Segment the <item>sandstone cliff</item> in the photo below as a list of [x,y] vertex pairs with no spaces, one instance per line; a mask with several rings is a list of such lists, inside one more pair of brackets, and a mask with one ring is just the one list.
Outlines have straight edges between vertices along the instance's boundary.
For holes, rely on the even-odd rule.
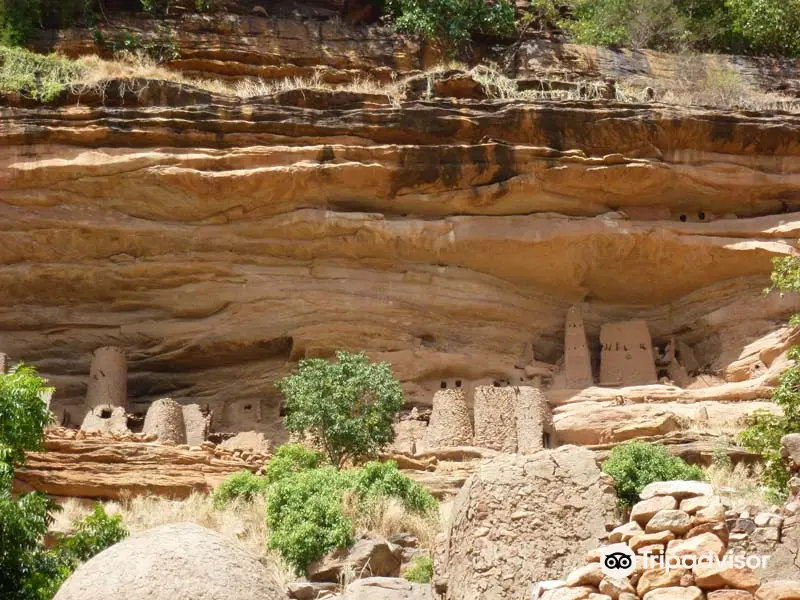
[[[565,441],[594,444],[678,431],[695,415],[681,405],[705,400],[718,423],[761,408],[785,362],[783,354],[795,334],[782,326],[798,305],[796,297],[762,296],[774,257],[792,255],[800,224],[800,120],[795,114],[679,107],[665,104],[606,101],[479,100],[437,97],[400,100],[368,94],[301,90],[244,100],[159,81],[136,81],[64,96],[53,105],[40,105],[12,95],[0,100],[0,217],[4,230],[0,253],[0,350],[37,365],[59,390],[52,404],[62,423],[81,423],[90,351],[105,344],[124,348],[130,364],[131,409],[142,413],[150,402],[166,395],[213,410],[216,431],[259,430],[281,441],[280,399],[272,384],[305,356],[331,356],[336,349],[366,350],[373,359],[390,360],[412,404],[426,405],[444,380],[548,386],[557,428]],[[397,37],[326,21],[317,28],[269,16],[182,17],[174,66],[187,73],[274,76],[307,74],[295,66],[319,67],[335,81],[366,73],[378,79],[430,66],[430,50]],[[597,374],[600,326],[613,321],[645,319],[656,347],[674,340],[693,354],[690,378],[676,386],[580,391],[556,384],[563,365],[565,316],[572,305],[580,308]],[[611,76],[604,51],[565,47],[556,54],[580,75]],[[92,50],[87,32],[68,31],[38,43],[76,55]],[[777,67],[791,76],[794,63],[739,62],[741,75],[756,84]],[[661,77],[666,69],[654,56],[630,76]],[[125,24],[156,40],[163,28],[131,20]],[[539,67],[518,57],[511,69],[533,78]],[[527,42],[522,49],[544,65],[549,52]],[[713,409],[718,400],[738,403],[734,412]],[[659,402],[659,408],[626,405]]]

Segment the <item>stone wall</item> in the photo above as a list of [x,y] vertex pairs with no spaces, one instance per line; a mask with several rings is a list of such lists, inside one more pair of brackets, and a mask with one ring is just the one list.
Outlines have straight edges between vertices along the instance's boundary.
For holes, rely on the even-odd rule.
[[515,388],[508,387],[478,386],[474,392],[474,445],[511,453],[516,452],[518,444],[517,440],[516,417],[517,394]]
[[517,443],[517,452],[523,454],[532,453],[544,449],[553,448],[559,445],[554,427],[550,405],[541,390],[533,387],[518,387],[517,392],[517,399],[515,408]]
[[[509,453],[530,453],[557,445],[549,404],[543,393],[537,388],[526,386],[515,386],[501,387],[493,386],[475,386],[472,404],[462,388],[441,390],[434,396],[433,409],[425,436],[424,449],[446,446],[471,445],[488,448]],[[398,436],[404,436],[400,443],[395,444],[395,450],[404,452],[417,447],[408,437],[414,433],[408,423],[402,423],[395,427]]]
[[469,410],[466,396],[463,389],[444,389],[436,392],[433,399],[433,405],[431,417],[424,444],[426,448],[454,446],[467,446],[473,444],[473,430],[472,417]]
[[145,434],[156,434],[160,442],[171,442],[177,444],[185,444],[187,440],[186,427],[183,410],[180,404],[171,399],[167,398],[153,402],[146,414],[143,430]]

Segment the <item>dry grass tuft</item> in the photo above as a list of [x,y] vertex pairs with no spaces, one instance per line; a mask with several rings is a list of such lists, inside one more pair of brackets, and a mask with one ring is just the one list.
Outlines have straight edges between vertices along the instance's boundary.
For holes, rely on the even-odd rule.
[[[214,509],[211,495],[195,493],[183,500],[172,500],[150,496],[139,496],[119,503],[113,502],[103,503],[107,513],[121,515],[125,527],[132,533],[171,523],[192,522],[217,532],[242,545],[254,553],[271,572],[278,582],[283,585],[296,579],[292,568],[283,561],[280,556],[266,549],[267,529],[265,517],[265,502],[263,498],[258,498],[252,502],[233,501],[221,510]],[[51,529],[57,531],[69,531],[73,522],[82,518],[91,512],[93,505],[79,499],[69,498],[62,503],[63,510],[56,515],[56,520]]]
[[706,474],[716,493],[728,501],[732,509],[741,510],[747,506],[761,506],[766,507],[771,505],[766,489],[761,482],[763,467],[759,465],[749,466],[741,463],[733,467],[726,464],[716,464],[706,469]]
[[425,517],[409,511],[397,499],[387,498],[381,498],[369,503],[366,507],[358,502],[354,495],[346,495],[344,499],[344,510],[345,516],[352,520],[355,526],[357,536],[380,537],[387,538],[395,534],[404,533],[409,533],[417,537],[421,547],[430,549],[434,547],[436,537],[440,530],[440,520],[436,517]]
[[[271,81],[250,79],[233,82],[218,80],[189,78],[160,64],[143,52],[136,53],[124,52],[117,55],[114,60],[86,57],[73,61],[55,55],[42,56],[23,50],[0,47],[0,90],[23,92],[47,101],[57,96],[61,89],[69,88],[76,92],[96,91],[103,92],[105,83],[110,80],[161,80],[199,88],[212,93],[247,99],[294,90],[341,91],[363,94],[386,96],[395,107],[405,98],[405,79],[382,83],[366,77],[345,84],[335,85],[324,82],[321,70],[306,78],[295,77]],[[779,110],[796,111],[800,108],[800,100],[779,94],[763,92],[748,85],[737,71],[725,68],[700,72],[703,65],[688,58],[685,79],[673,89],[655,89],[654,101],[681,106],[704,106],[759,111]],[[590,100],[603,98],[608,92],[605,83],[597,81],[574,82],[569,89],[559,90],[547,89],[519,90],[516,81],[504,75],[496,65],[484,64],[470,68],[462,63],[446,62],[426,70],[430,89],[435,74],[454,70],[466,72],[482,85],[489,98],[529,101]],[[621,83],[617,85],[616,100],[622,102],[639,102],[650,101],[645,87],[635,87]],[[130,90],[137,93],[134,82]]]
[[107,61],[94,56],[81,58],[77,62],[82,68],[81,80],[70,85],[77,91],[102,86],[103,82],[112,79],[150,79],[161,80],[199,88],[212,93],[246,99],[295,90],[342,91],[363,94],[385,95],[391,100],[399,99],[403,86],[399,83],[383,84],[374,80],[364,77],[345,84],[335,86],[323,82],[321,70],[308,78],[294,77],[271,81],[266,81],[259,79],[250,79],[233,82],[219,80],[186,78],[181,72],[171,70],[159,64],[144,53],[121,53],[115,60]]

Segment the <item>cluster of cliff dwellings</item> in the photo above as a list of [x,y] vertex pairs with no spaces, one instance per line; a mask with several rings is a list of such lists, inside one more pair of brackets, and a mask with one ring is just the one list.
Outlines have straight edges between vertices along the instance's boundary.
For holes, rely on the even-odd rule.
[[[460,379],[442,380],[433,395],[431,411],[420,418],[415,408],[411,417],[398,425],[398,440],[393,450],[412,454],[437,448],[475,446],[506,452],[528,453],[558,445],[549,404],[541,389],[559,389],[580,390],[594,386],[593,359],[579,309],[573,307],[566,314],[563,363],[555,366],[533,360],[526,368],[527,384],[513,387],[508,380],[467,381]],[[177,444],[198,445],[209,438],[220,441],[250,429],[258,429],[265,417],[252,407],[262,407],[259,401],[245,403],[233,431],[214,431],[216,425],[226,425],[216,420],[211,410],[198,404],[182,404],[167,398],[152,402],[144,414],[130,410],[127,387],[127,361],[123,348],[103,347],[93,352],[84,404],[59,413],[60,426],[78,427],[83,431],[115,434],[134,433],[155,434],[159,440]],[[674,340],[655,348],[646,323],[643,319],[605,324],[600,330],[599,385],[613,387],[661,383],[685,384],[691,380],[689,373],[697,367],[689,347]],[[282,430],[279,415],[270,424],[274,431]],[[273,442],[283,441],[282,436],[274,436]]]
[[[434,394],[428,426],[403,424],[400,449],[413,454],[421,450],[455,446],[478,446],[506,452],[527,453],[558,445],[553,425],[550,406],[541,389],[580,390],[594,386],[593,360],[582,318],[578,309],[574,307],[568,311],[565,326],[563,363],[556,367],[533,360],[524,370],[530,385],[512,386],[508,379],[482,382],[470,382],[460,379],[442,380],[438,391]],[[604,324],[600,330],[599,383],[600,387],[618,387],[661,383],[682,386],[692,382],[690,374],[698,366],[688,345],[671,340],[660,347],[654,346],[647,324],[643,319]],[[408,421],[423,421],[415,412]]]
[[[199,445],[209,437],[211,414],[196,404],[181,404],[169,398],[159,399],[151,404],[143,418],[130,412],[128,397],[128,377],[127,360],[123,349],[116,347],[100,347],[93,352],[80,429],[84,431],[110,434],[141,433],[157,437],[158,441],[179,444]],[[64,411],[60,425],[71,426],[72,413]]]

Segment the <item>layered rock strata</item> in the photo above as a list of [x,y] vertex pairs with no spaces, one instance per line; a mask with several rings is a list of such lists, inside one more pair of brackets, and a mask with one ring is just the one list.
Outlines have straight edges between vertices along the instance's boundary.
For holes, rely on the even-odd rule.
[[[124,348],[129,358],[130,407],[143,414],[149,402],[165,395],[213,411],[217,431],[257,430],[280,442],[279,397],[271,384],[304,356],[329,356],[339,348],[366,350],[372,358],[390,360],[412,403],[428,404],[441,381],[534,383],[546,363],[556,370],[563,354],[565,313],[577,303],[594,353],[602,324],[629,319],[644,319],[656,344],[674,339],[692,349],[700,373],[723,368],[729,391],[658,388],[645,397],[767,399],[772,386],[739,367],[750,343],[773,333],[798,304],[793,296],[761,296],[774,257],[791,255],[798,230],[795,174],[800,133],[795,117],[676,109],[665,106],[577,102],[415,102],[396,107],[318,109],[200,97],[187,101],[185,89],[163,106],[154,93],[146,105],[7,108],[0,111],[0,208],[5,242],[0,250],[0,279],[8,296],[0,312],[0,348],[39,366],[59,389],[53,405],[60,417],[81,410],[90,351],[107,344]],[[567,392],[555,391],[547,397],[557,404]]]

